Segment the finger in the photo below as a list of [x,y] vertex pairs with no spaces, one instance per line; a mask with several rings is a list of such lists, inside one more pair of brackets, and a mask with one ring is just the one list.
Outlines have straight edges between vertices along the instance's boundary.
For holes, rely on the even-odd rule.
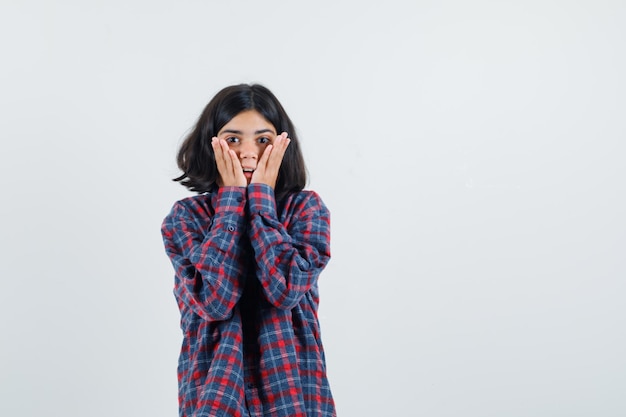
[[234,180],[233,184],[239,186],[246,186],[247,182],[246,178],[243,172],[243,169],[240,162],[239,158],[234,150],[229,150],[229,157],[230,157],[233,169],[233,180]]
[[243,171],[241,164],[237,155],[235,151],[230,149],[228,150],[228,154],[230,161],[231,166],[232,164],[233,173],[238,173],[239,171]]
[[266,148],[261,156],[257,165],[257,171],[260,167],[260,169],[265,170],[267,166],[270,156],[274,148],[274,144],[269,144]]
[[216,162],[218,169],[219,172],[223,171],[224,167],[224,159],[223,152],[221,146],[217,137],[213,137],[212,140],[211,145],[213,149]]
[[279,149],[284,153],[291,140],[286,132],[283,132],[280,136],[281,138],[278,149]]
[[267,184],[274,188],[276,179],[272,177],[267,168],[268,161],[272,152],[273,148],[272,143],[266,147],[261,156],[257,164],[257,166],[252,176],[251,183],[256,183],[258,182]]
[[219,142],[223,159],[224,161],[224,170],[225,168],[224,174],[231,176],[232,176],[234,172],[233,171],[232,159],[230,155],[230,151],[231,151],[228,145],[225,140],[221,139],[220,138]]
[[291,140],[286,136],[286,133],[284,133],[279,136],[275,142],[275,146],[269,158],[268,162],[268,166],[272,166],[274,169],[278,170],[282,162],[284,155],[289,144]]

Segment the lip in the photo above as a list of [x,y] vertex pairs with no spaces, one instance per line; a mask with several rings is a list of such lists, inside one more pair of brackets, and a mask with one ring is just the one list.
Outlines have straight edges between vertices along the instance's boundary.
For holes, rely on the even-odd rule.
[[252,176],[254,172],[255,168],[249,167],[243,167],[243,172],[246,179],[251,180]]

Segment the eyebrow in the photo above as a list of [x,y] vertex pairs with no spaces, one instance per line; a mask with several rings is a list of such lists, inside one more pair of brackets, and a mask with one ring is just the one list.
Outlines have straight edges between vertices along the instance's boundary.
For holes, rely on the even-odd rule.
[[[222,133],[226,133],[239,134],[239,135],[243,134],[243,132],[239,130],[226,129],[221,131],[220,134]],[[255,135],[266,133],[271,133],[276,134],[273,130],[269,129],[262,129],[254,132],[254,136]]]

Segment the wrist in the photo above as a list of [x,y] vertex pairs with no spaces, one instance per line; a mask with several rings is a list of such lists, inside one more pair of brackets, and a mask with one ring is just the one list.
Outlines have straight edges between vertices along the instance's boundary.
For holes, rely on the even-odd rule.
[[266,183],[252,183],[248,185],[247,190],[248,205],[250,214],[258,213],[263,214],[275,215],[276,211],[276,207],[274,189]]
[[220,186],[217,192],[217,200],[215,203],[215,212],[217,213],[228,212],[243,213],[247,198],[247,191],[245,187],[233,186]]

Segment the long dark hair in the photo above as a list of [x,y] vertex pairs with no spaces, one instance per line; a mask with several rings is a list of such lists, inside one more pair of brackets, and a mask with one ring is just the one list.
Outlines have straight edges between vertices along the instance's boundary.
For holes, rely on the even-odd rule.
[[276,200],[280,201],[290,193],[300,191],[305,187],[307,179],[304,160],[294,126],[280,102],[268,88],[258,84],[241,84],[225,87],[215,95],[203,110],[193,130],[185,138],[178,152],[177,163],[183,174],[173,180],[179,182],[193,192],[202,193],[216,189],[219,176],[211,143],[211,139],[234,117],[243,111],[256,110],[269,122],[273,125],[277,133],[287,132],[291,141],[285,152],[279,171],[275,189]]

